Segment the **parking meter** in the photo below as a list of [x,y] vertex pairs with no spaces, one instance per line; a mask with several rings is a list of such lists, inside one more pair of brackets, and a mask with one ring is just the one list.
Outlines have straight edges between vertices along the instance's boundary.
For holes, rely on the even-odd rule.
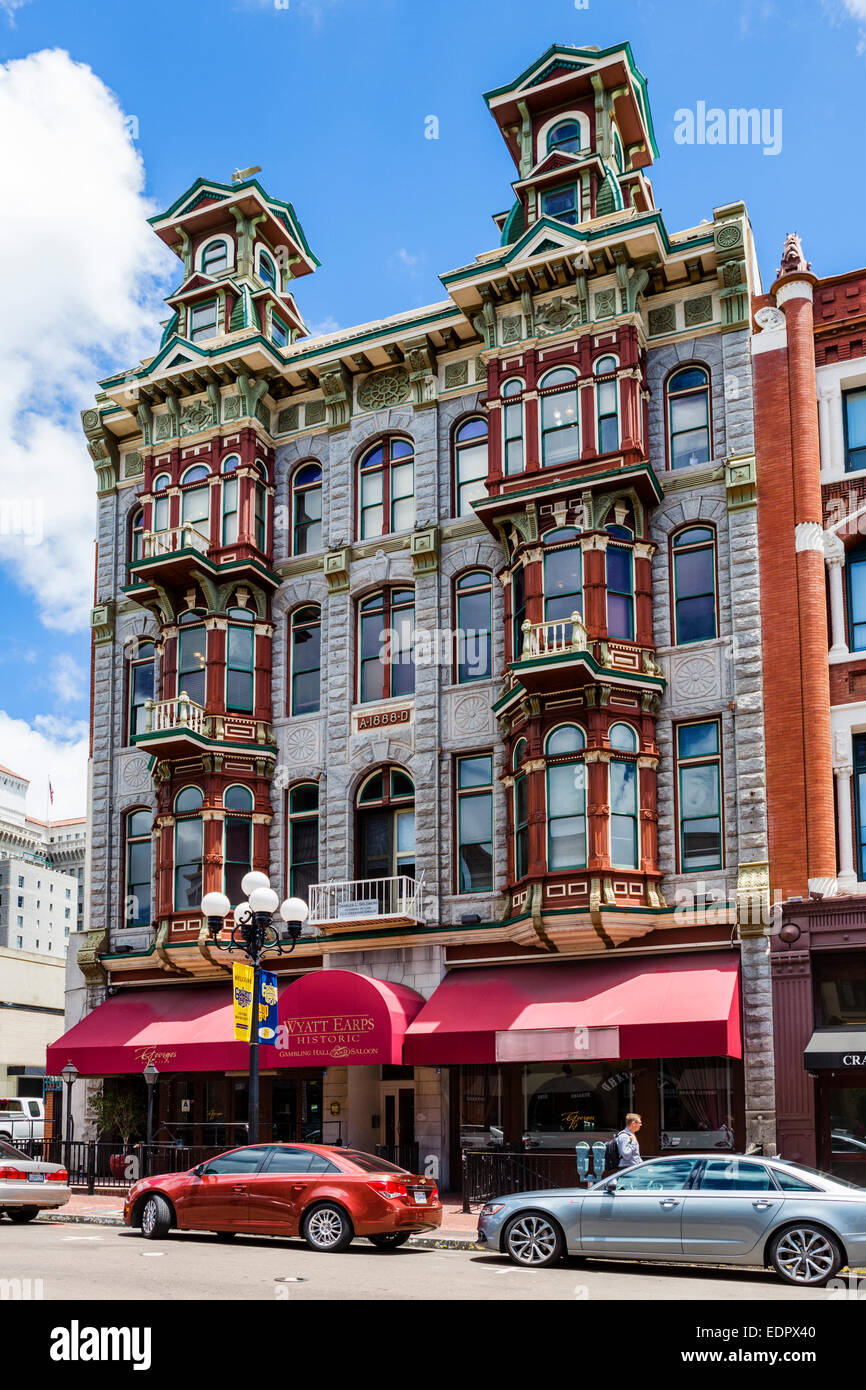
[[576,1146],[576,1159],[578,1178],[579,1182],[587,1182],[590,1163],[590,1145],[585,1141],[580,1141]]
[[598,1141],[592,1145],[592,1159],[595,1178],[600,1181],[604,1175],[605,1167],[605,1143]]

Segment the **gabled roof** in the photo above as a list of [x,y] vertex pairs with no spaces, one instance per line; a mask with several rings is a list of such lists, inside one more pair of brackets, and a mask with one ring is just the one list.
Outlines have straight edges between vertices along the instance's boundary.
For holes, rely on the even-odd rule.
[[272,224],[264,233],[275,245],[287,232],[300,254],[300,262],[294,275],[310,273],[321,264],[310,247],[292,204],[269,196],[256,178],[230,184],[199,178],[164,212],[150,218],[149,223],[165,243],[175,250],[175,230],[185,225],[190,217],[199,225],[207,225],[209,214],[227,212],[239,205],[250,212],[264,211]]

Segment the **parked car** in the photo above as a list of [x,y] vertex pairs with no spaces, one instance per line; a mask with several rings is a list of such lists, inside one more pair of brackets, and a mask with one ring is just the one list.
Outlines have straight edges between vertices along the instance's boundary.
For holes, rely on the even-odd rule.
[[44,1135],[44,1102],[41,1098],[21,1097],[0,1097],[0,1140],[9,1141],[27,1139],[42,1139]]
[[380,1249],[391,1250],[401,1246],[413,1234],[439,1227],[443,1215],[435,1182],[356,1149],[301,1144],[265,1143],[229,1151],[184,1172],[150,1177],[134,1184],[126,1198],[123,1221],[149,1239],[165,1237],[170,1229],[214,1231],[227,1238],[239,1233],[284,1236],[301,1235],[312,1250],[338,1252],[346,1249],[355,1236],[364,1236]]
[[33,1220],[41,1209],[60,1207],[69,1201],[70,1195],[67,1170],[58,1164],[29,1158],[20,1150],[5,1142],[0,1141],[0,1213],[4,1212],[13,1223],[22,1224]]
[[693,1154],[655,1159],[602,1180],[591,1187],[511,1194],[487,1202],[479,1216],[478,1239],[481,1244],[506,1254],[518,1266],[538,1267],[552,1264],[565,1255],[682,1262],[693,1264],[771,1265],[782,1279],[799,1286],[821,1286],[844,1266],[866,1263],[866,1190],[794,1162],[715,1154]]

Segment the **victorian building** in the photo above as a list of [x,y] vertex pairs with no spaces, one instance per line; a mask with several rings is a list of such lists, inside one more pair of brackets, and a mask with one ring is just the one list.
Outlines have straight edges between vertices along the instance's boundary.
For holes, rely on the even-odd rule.
[[625,44],[603,51],[555,46],[485,100],[516,167],[508,208],[496,217],[496,244],[442,277],[441,302],[326,337],[305,337],[302,279],[318,267],[294,209],[252,179],[226,184],[200,178],[152,226],[179,258],[179,282],[156,356],[106,381],[83,421],[99,484],[99,537],[93,655],[92,880],[70,1031],[48,1054],[52,1071],[73,1060],[85,1076],[127,1078],[155,1060],[162,1135],[227,1144],[246,1119],[246,1050],[232,1039],[226,957],[212,947],[199,907],[203,891],[224,890],[234,903],[250,866],[311,906],[308,928],[292,955],[273,958],[281,983],[279,1044],[263,1060],[264,1135],[420,1148],[455,1182],[460,1150],[477,1146],[566,1148],[615,1133],[628,1109],[643,1111],[645,1152],[774,1143],[763,688],[749,310],[760,289],[746,208],[732,202],[683,232],[666,228],[648,174],[657,153],[645,81]]
[[769,293],[755,300],[754,365],[767,729],[780,735],[769,739],[767,753],[771,879],[784,903],[779,932],[773,936],[773,988],[776,1029],[778,1139],[781,1153],[862,1183],[866,1178],[866,845],[866,419],[866,272],[861,270],[819,279],[805,260],[797,235],[787,238],[778,276]]

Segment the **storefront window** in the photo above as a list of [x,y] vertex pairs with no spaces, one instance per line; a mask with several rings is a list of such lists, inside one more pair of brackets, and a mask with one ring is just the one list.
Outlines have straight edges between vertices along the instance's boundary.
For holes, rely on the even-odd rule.
[[829,1108],[830,1130],[830,1170],[833,1175],[861,1185],[866,1184],[866,1087],[838,1087],[830,1090]]
[[609,1140],[621,1129],[625,1116],[633,1107],[633,1073],[629,1063],[603,1063],[576,1071],[571,1064],[535,1063],[522,1067],[524,1144],[527,1149],[572,1147],[579,1137],[588,1137],[590,1143]]
[[468,1065],[461,1068],[461,1096],[460,1141],[461,1149],[501,1148],[504,1142],[503,1121],[503,1075],[501,1067]]
[[866,970],[861,962],[819,961],[816,966],[819,978],[818,991],[818,1004],[819,1026],[824,1028],[843,1027],[866,1027]]
[[727,1059],[705,1058],[660,1061],[659,1083],[660,1105],[660,1149],[675,1148],[705,1150],[709,1148],[734,1149],[731,1066]]

